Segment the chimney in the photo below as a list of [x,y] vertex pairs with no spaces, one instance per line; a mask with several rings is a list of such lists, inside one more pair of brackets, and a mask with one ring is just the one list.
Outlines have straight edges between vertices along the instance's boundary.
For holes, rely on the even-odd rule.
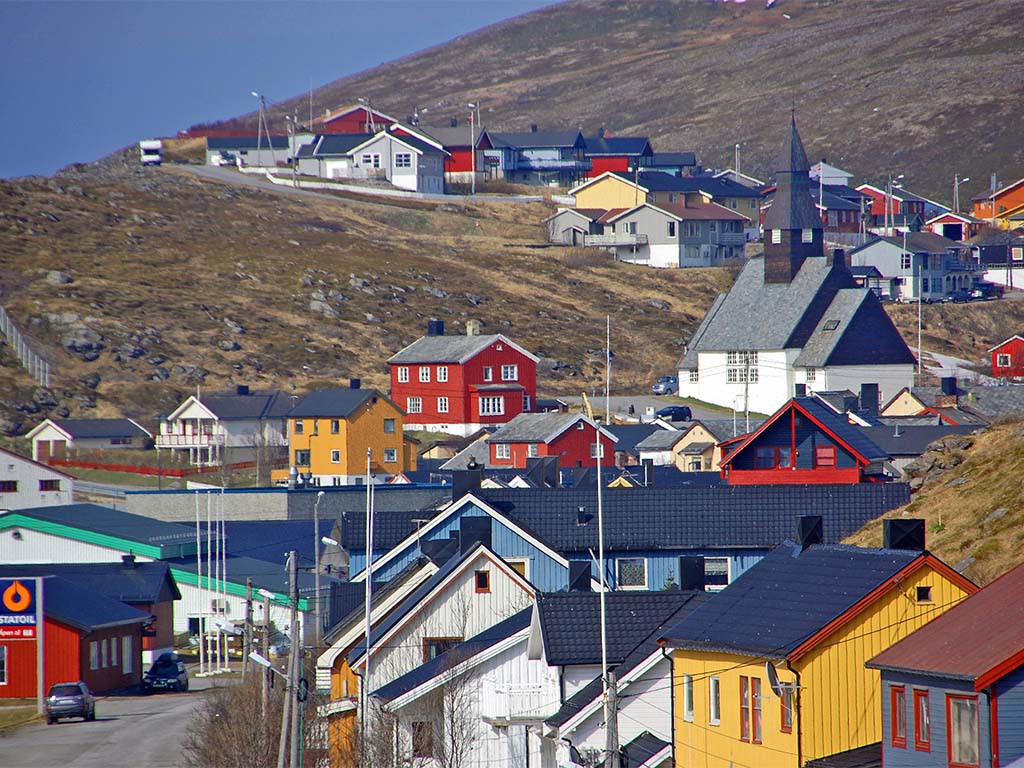
[[946,377],[942,377],[941,382],[941,391],[943,395],[954,396],[957,394],[957,378],[948,376]]
[[532,133],[536,133],[538,132],[538,128],[537,124],[533,123],[530,127],[530,132]]
[[800,383],[796,383],[794,389],[794,397],[801,398],[806,397],[807,393],[806,388],[806,384]]
[[820,515],[803,515],[798,518],[797,535],[797,542],[802,550],[811,545],[818,545],[823,544],[823,517]]
[[576,522],[578,526],[585,526],[589,519],[589,517],[586,511],[586,507],[582,505],[577,507]]
[[250,395],[250,389],[248,385],[240,384],[236,386],[236,395],[241,396],[246,396]]
[[427,322],[427,336],[445,336],[445,326],[443,320],[432,319]]
[[647,487],[654,487],[655,483],[654,463],[652,459],[641,459],[643,484]]
[[591,566],[589,560],[569,560],[569,572],[568,576],[569,580],[568,589],[569,592],[590,592],[591,588],[590,584],[591,580]]
[[457,118],[453,117],[450,120],[450,128],[454,128],[458,127],[458,122]]
[[128,554],[124,554],[121,558],[123,566],[127,568],[135,568],[135,558],[134,554],[130,553]]
[[924,519],[904,518],[888,518],[883,520],[883,548],[889,549],[923,551],[926,547],[925,524]]
[[703,556],[683,556],[679,558],[679,588],[682,590],[688,590],[703,591],[705,588],[705,565]]
[[452,497],[453,501],[457,501],[468,493],[473,493],[479,491],[481,484],[483,471],[480,469],[471,470],[467,469],[465,470],[456,470],[452,472]]
[[465,326],[466,334],[468,336],[479,336],[481,329],[481,321],[475,319],[466,320]]
[[350,378],[350,388],[354,390],[359,390],[361,387],[361,378]]
[[474,547],[477,543],[481,543],[489,548],[491,544],[491,538],[492,532],[491,519],[488,515],[483,517],[462,517],[460,522],[459,539],[459,551],[462,555]]
[[860,411],[870,416],[877,416],[879,411],[879,385],[876,383],[862,383],[860,390],[860,401],[859,403]]
[[831,264],[833,269],[841,269],[845,270],[849,268],[847,264],[845,250],[840,248],[833,249]]

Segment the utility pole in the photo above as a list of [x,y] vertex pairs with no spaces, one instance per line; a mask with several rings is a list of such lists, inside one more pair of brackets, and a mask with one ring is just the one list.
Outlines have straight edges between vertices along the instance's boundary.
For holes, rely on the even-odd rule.
[[317,493],[314,505],[314,553],[315,563],[314,567],[315,583],[314,596],[315,604],[314,608],[316,625],[314,634],[316,650],[319,654],[322,638],[322,626],[320,580],[320,545],[321,547],[319,528],[319,506],[326,492],[322,490]]
[[617,714],[618,714],[617,681],[615,673],[610,671],[607,674],[608,685],[605,702],[606,744],[605,750],[606,754],[605,765],[609,768],[621,768],[621,756],[619,746]]
[[303,651],[299,628],[298,608],[297,561],[297,553],[293,550],[290,554],[290,565],[291,645],[289,661],[289,689],[286,697],[291,700],[290,727],[291,732],[289,768],[299,768],[298,758],[301,735],[299,731],[300,719],[300,707],[301,703],[298,698],[299,682],[302,672]]
[[253,586],[251,577],[247,577],[246,582],[246,606],[244,636],[244,649],[242,673],[243,682],[247,679],[250,666],[252,662],[249,658],[249,654],[252,650],[253,602]]
[[[265,595],[263,600],[264,616],[264,628],[262,636],[261,648],[263,657],[269,659],[269,651],[270,603],[270,598]],[[262,669],[262,715],[265,722],[268,707],[269,693],[269,686],[272,673],[270,669]]]
[[[285,768],[285,760],[287,747],[291,709],[292,675],[293,663],[298,643],[294,633],[296,614],[295,598],[292,597],[292,633],[289,654],[289,662],[287,680],[281,719],[280,736],[276,768]],[[288,557],[288,566],[290,586],[290,592],[292,596],[296,595],[296,562],[295,551],[291,550]]]
[[750,424],[749,393],[751,352],[749,350],[742,352],[745,359],[744,394],[745,428],[745,434],[750,434]]

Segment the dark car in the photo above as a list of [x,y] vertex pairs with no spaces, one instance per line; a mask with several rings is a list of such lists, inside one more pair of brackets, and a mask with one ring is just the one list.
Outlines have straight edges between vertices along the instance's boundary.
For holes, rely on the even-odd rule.
[[959,289],[951,291],[948,295],[948,301],[955,303],[964,303],[972,301],[972,293],[966,290]]
[[164,690],[187,691],[189,687],[188,673],[185,666],[174,653],[165,653],[160,656],[149,670],[145,673],[142,683],[144,692],[148,693],[157,690]]
[[656,412],[656,416],[671,421],[688,421],[692,419],[692,414],[691,409],[687,406],[682,406],[675,405],[664,407]]
[[81,681],[54,684],[50,689],[45,701],[46,716],[48,724],[53,724],[61,718],[80,717],[85,721],[95,721],[95,698],[85,683]]

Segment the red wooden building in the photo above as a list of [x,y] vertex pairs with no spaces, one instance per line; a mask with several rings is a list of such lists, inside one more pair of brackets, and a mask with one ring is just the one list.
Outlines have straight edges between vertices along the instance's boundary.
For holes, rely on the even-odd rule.
[[888,206],[889,213],[893,215],[918,216],[924,221],[926,200],[901,188],[894,188],[891,195],[887,195],[885,190],[868,184],[862,184],[855,189],[869,196],[871,200],[870,214],[880,216],[885,214]]
[[816,398],[802,397],[791,399],[757,429],[749,434],[723,443],[724,458],[720,462],[722,476],[731,485],[762,484],[851,484],[871,481],[881,474],[869,472],[869,468],[878,469],[890,457],[847,420]]
[[375,133],[396,123],[396,119],[374,109],[359,105],[340,108],[332,111],[327,111],[324,115],[313,118],[310,129],[319,134],[350,134]]
[[633,168],[645,167],[652,161],[654,153],[647,137],[613,137],[603,131],[597,136],[585,138],[584,157],[591,161],[591,168],[586,174],[586,179],[593,179],[608,171],[626,172]]
[[428,334],[389,358],[391,374],[391,398],[406,411],[405,428],[440,431],[466,436],[486,426],[506,423],[521,413],[533,411],[536,399],[536,368],[539,358],[500,334],[488,335],[445,336],[443,321],[433,320],[428,323]]
[[1014,335],[989,350],[991,356],[992,376],[999,378],[1024,378],[1024,338],[1020,335]]
[[[142,629],[150,620],[150,616],[123,603],[97,594],[67,579],[50,576],[43,579],[44,616],[43,637],[43,677],[45,690],[55,683],[82,680],[97,694],[141,684],[142,675]],[[0,698],[34,698],[37,694],[37,651],[36,628],[32,628],[31,637],[23,637],[30,630],[26,624],[15,629],[6,625],[0,628],[0,651],[2,678],[0,686]],[[35,611],[34,604],[24,607],[25,614]],[[11,580],[0,581],[6,587]],[[21,584],[32,583],[27,577]]]
[[519,415],[487,439],[490,453],[489,462],[493,467],[525,469],[529,458],[557,456],[561,467],[595,467],[598,462],[597,436],[600,431],[601,451],[601,466],[613,466],[615,462],[614,446],[617,438],[582,414],[557,413],[531,413]]

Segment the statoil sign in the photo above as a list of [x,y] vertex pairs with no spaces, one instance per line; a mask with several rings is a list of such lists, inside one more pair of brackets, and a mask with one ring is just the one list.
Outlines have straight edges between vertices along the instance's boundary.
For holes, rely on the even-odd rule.
[[0,579],[0,639],[36,639],[38,620],[36,598],[36,579]]

